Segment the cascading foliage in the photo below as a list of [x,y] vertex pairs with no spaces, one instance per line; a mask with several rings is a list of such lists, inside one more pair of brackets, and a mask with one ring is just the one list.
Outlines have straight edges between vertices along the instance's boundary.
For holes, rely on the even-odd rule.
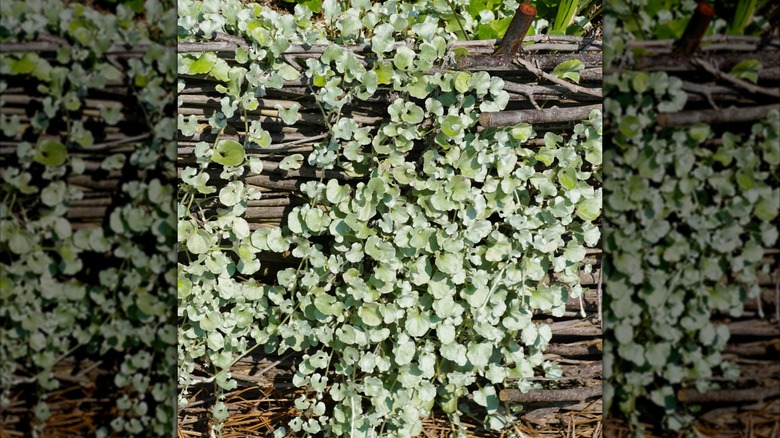
[[[654,131],[651,127],[660,112],[672,110],[686,99],[678,81],[661,73],[632,73],[605,81],[605,88],[613,92],[604,102],[609,120],[618,120],[612,132],[616,148],[606,157],[611,178],[606,182],[605,251],[610,251],[604,333],[611,333],[605,346],[605,398],[633,421],[658,409],[665,413],[664,426],[675,431],[691,424],[693,419],[676,400],[675,388],[696,386],[701,392],[714,387],[710,377],[717,373],[734,379],[740,371],[720,356],[730,335],[727,326],[710,323],[710,313],[718,311],[740,316],[746,299],[760,297],[757,275],[760,269],[767,273],[772,266],[760,263],[765,248],[777,243],[778,179],[780,118],[775,110],[766,121],[754,125],[750,134],[716,133],[707,125]],[[719,136],[722,145],[711,146]]]
[[[47,434],[47,422],[54,413],[49,404],[53,394],[73,391],[72,378],[86,380],[62,371],[61,364],[70,359],[78,371],[94,362],[100,371],[111,374],[107,385],[86,386],[98,394],[79,405],[95,417],[71,427],[94,436],[162,436],[173,431],[173,406],[176,332],[173,323],[176,244],[173,195],[176,119],[169,116],[174,101],[169,94],[175,74],[175,55],[164,47],[171,44],[175,11],[154,0],[134,5],[116,4],[116,14],[58,1],[10,1],[0,2],[0,42],[16,44],[41,40],[46,37],[62,46],[53,53],[34,50],[0,53],[0,107],[13,107],[10,97],[30,97],[23,113],[3,112],[0,118],[3,142],[0,188],[0,364],[0,410],[32,401],[33,424],[15,424],[34,434]],[[102,181],[109,174],[118,181],[107,201],[105,222],[79,223],[68,215],[76,209],[74,204],[96,193],[84,187],[85,181]],[[122,89],[95,109],[91,99],[107,87]],[[139,50],[118,60],[107,52],[117,46]],[[113,401],[104,411],[92,411],[95,398]]]
[[[322,170],[339,170],[341,176],[305,183],[301,189],[305,204],[294,207],[282,226],[251,230],[245,215],[248,201],[263,195],[244,178],[263,172],[263,162],[252,153],[270,145],[270,135],[257,120],[248,125],[248,148],[232,140],[199,143],[193,150],[198,164],[183,169],[179,208],[179,238],[185,262],[179,265],[179,357],[180,407],[186,406],[195,363],[206,363],[221,391],[237,387],[229,371],[237,359],[260,347],[267,353],[305,352],[292,381],[307,391],[295,401],[301,415],[275,435],[322,433],[338,436],[412,436],[421,432],[421,421],[438,404],[457,426],[468,395],[482,408],[486,426],[499,430],[514,421],[513,412],[501,408],[497,393],[503,387],[533,388],[532,375],[560,376],[560,369],[542,358],[552,334],[549,326],[530,321],[535,310],[562,316],[567,298],[580,296],[579,273],[585,250],[598,244],[601,201],[601,113],[595,110],[566,137],[547,132],[540,147],[526,144],[538,135],[533,126],[522,124],[506,128],[476,129],[480,113],[503,110],[509,100],[501,79],[484,73],[450,71],[452,34],[443,30],[449,6],[436,2],[322,3],[323,21],[314,21],[308,8],[296,4],[293,15],[284,15],[257,4],[182,1],[179,5],[180,41],[197,41],[196,30],[227,33],[245,39],[248,48],[238,48],[233,66],[211,53],[179,54],[179,73],[186,75],[206,74],[221,81],[222,110],[208,120],[212,130],[220,133],[230,117],[258,107],[257,99],[288,81],[306,80],[328,124],[328,135],[308,157],[293,153],[278,164],[291,172],[306,164]],[[279,271],[272,285],[258,282],[258,252],[289,252],[299,260],[298,266]],[[376,96],[387,96],[387,118],[378,125],[362,124],[341,110]],[[290,44],[329,44],[322,55],[309,58],[299,72],[282,56]],[[336,45],[370,43],[372,54],[363,57]],[[277,108],[284,123],[295,124],[300,107]],[[180,116],[180,130],[186,135],[196,132],[197,119]],[[216,431],[228,413],[221,399],[213,408]],[[214,198],[222,205],[213,215],[204,215],[198,205]],[[214,169],[226,183],[219,188],[211,181]],[[546,280],[551,270],[559,274],[551,281]]]
[[[682,111],[688,100],[680,79],[661,72],[626,72],[605,76],[605,119],[611,144],[606,153],[604,250],[607,255],[605,271],[605,315],[604,386],[605,413],[628,420],[638,437],[644,434],[639,422],[661,424],[664,430],[679,431],[694,425],[696,410],[677,401],[677,389],[694,387],[703,392],[716,387],[714,376],[734,379],[740,374],[737,365],[724,361],[721,354],[729,338],[728,326],[711,323],[711,315],[718,312],[738,318],[747,299],[760,297],[757,275],[769,272],[772,266],[760,263],[765,248],[777,245],[780,192],[778,185],[780,118],[777,111],[770,112],[766,119],[747,127],[712,127],[702,124],[679,128],[661,128],[655,123],[660,114]],[[612,3],[605,24],[605,39],[615,42],[604,58],[608,68],[623,59],[626,42],[645,34],[664,39],[680,35],[695,2],[675,2],[673,10],[656,14],[648,12],[657,6],[640,1]],[[756,80],[755,66],[746,60],[730,72],[737,77]],[[725,28],[727,22],[717,18],[712,27],[717,31]],[[618,17],[626,18],[625,25],[616,26]]]

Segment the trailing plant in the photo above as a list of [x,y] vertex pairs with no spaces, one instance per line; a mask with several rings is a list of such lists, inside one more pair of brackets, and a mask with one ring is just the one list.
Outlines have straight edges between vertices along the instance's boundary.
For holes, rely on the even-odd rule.
[[[173,431],[173,406],[168,402],[175,392],[170,376],[175,368],[175,330],[173,324],[175,265],[173,198],[175,118],[166,116],[172,105],[169,93],[175,73],[174,55],[163,46],[176,13],[156,1],[146,1],[141,16],[123,4],[116,6],[116,15],[103,14],[85,6],[54,1],[10,1],[1,2],[0,43],[21,46],[21,50],[0,53],[0,107],[9,108],[10,89],[25,89],[30,95],[26,113],[0,114],[3,142],[0,190],[0,374],[2,410],[8,408],[15,393],[32,394],[34,421],[29,433],[42,434],[52,413],[46,399],[64,383],[54,372],[62,361],[91,359],[113,376],[105,389],[115,403],[110,415],[102,413],[89,433],[99,436],[162,436]],[[74,204],[85,197],[84,180],[102,179],[108,171],[121,176],[104,222],[77,225],[70,217]],[[136,91],[133,97],[118,98],[114,105],[95,108],[87,100],[108,83]],[[35,49],[23,50],[24,44],[47,37],[62,47],[47,53]],[[145,47],[140,53],[118,60],[105,54],[114,47]],[[108,131],[120,132],[118,140],[102,141]],[[149,134],[139,140],[133,128]],[[111,151],[123,144],[130,152]]]
[[694,411],[677,400],[677,389],[693,386],[703,392],[717,386],[710,378],[716,375],[734,379],[739,373],[738,367],[723,360],[721,353],[730,335],[727,326],[710,322],[711,313],[720,312],[740,316],[746,299],[759,297],[760,291],[756,279],[759,272],[767,273],[771,266],[760,263],[764,248],[777,244],[778,180],[780,119],[776,110],[746,133],[721,132],[703,124],[677,129],[659,129],[655,123],[660,114],[682,110],[687,99],[680,80],[662,73],[628,72],[605,78],[605,108],[614,145],[606,155],[610,178],[605,184],[605,216],[604,247],[609,256],[606,274],[605,313],[605,409],[637,426],[641,419],[663,419],[664,429],[676,431],[690,427],[695,419]]
[[[612,143],[605,160],[610,177],[605,184],[604,250],[606,254],[604,328],[605,411],[613,417],[627,419],[636,436],[643,436],[641,422],[662,423],[664,432],[690,430],[695,423],[699,408],[676,399],[681,388],[695,388],[702,392],[717,387],[715,376],[727,381],[739,377],[739,368],[721,357],[730,335],[727,325],[711,323],[712,314],[743,315],[745,302],[760,295],[757,276],[773,267],[761,263],[763,248],[775,246],[778,238],[778,179],[780,121],[776,110],[760,123],[724,127],[699,124],[680,128],[660,128],[658,119],[674,120],[689,101],[681,79],[660,72],[626,71],[605,76],[605,120]],[[628,58],[645,55],[639,44],[628,53],[626,47],[633,39],[679,39],[697,3],[691,2],[667,2],[666,9],[660,2],[620,1],[609,2],[605,22],[605,39],[615,42],[605,49],[605,63],[608,68],[623,64]],[[749,58],[730,69],[733,76],[757,84],[762,64]],[[720,34],[726,30],[726,21],[716,16],[709,26],[709,33]]]
[[[207,121],[212,132],[223,132],[227,118],[253,110],[268,88],[281,88],[286,81],[305,81],[310,87],[329,132],[307,157],[288,153],[277,165],[288,173],[313,168],[321,177],[299,187],[304,204],[293,207],[282,226],[251,229],[245,215],[249,200],[262,199],[262,193],[248,181],[267,166],[259,157],[271,143],[262,122],[244,120],[249,130],[246,145],[230,139],[198,143],[194,150],[196,164],[183,168],[179,199],[179,237],[182,253],[179,280],[179,355],[180,408],[186,407],[192,387],[213,382],[219,400],[213,408],[214,432],[219,433],[228,411],[219,394],[237,387],[229,372],[237,360],[261,348],[266,354],[303,353],[292,382],[306,390],[294,403],[301,414],[275,435],[412,436],[421,432],[421,420],[437,406],[449,416],[456,430],[462,415],[476,415],[465,401],[472,397],[487,427],[500,430],[515,421],[514,412],[499,405],[499,389],[514,386],[526,391],[539,385],[527,379],[535,375],[560,376],[560,369],[542,356],[552,334],[549,326],[531,319],[536,310],[562,315],[567,298],[580,295],[579,271],[586,250],[599,242],[601,143],[601,113],[595,110],[566,136],[546,132],[541,147],[528,146],[538,132],[528,124],[478,130],[479,114],[503,110],[509,100],[501,79],[482,72],[472,73],[447,69],[453,40],[441,2],[352,2],[349,8],[331,0],[322,3],[323,22],[312,21],[309,9],[297,4],[293,15],[283,15],[259,5],[230,1],[180,2],[180,28],[194,30],[180,36],[183,42],[198,41],[194,29],[231,34],[248,43],[236,51],[234,65],[208,52],[179,54],[180,73],[186,77],[204,74],[219,81],[223,107]],[[349,107],[379,98],[386,102],[386,119],[374,126],[347,115]],[[298,266],[279,270],[271,282],[263,282],[259,257],[265,253],[291,254]],[[284,59],[289,44],[326,44],[324,53],[307,59],[300,72]],[[290,126],[302,119],[299,106],[278,107],[278,120]],[[361,58],[338,45],[370,43],[372,54]],[[192,135],[200,128],[196,120],[180,116],[179,127],[184,135]],[[197,362],[214,371],[205,379],[192,378]],[[222,206],[205,214],[199,206],[217,199]],[[441,72],[423,74],[436,66]]]

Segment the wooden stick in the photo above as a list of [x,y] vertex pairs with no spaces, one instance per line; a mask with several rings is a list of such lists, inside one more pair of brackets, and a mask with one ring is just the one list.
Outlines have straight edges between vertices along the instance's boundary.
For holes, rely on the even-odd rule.
[[657,122],[660,127],[676,127],[692,125],[700,123],[713,125],[718,124],[751,122],[764,119],[771,110],[776,110],[780,109],[780,104],[773,104],[753,107],[732,107],[727,109],[684,111],[673,113],[662,113],[657,118]]
[[695,102],[705,100],[715,109],[719,108],[716,102],[720,103],[731,102],[729,103],[742,102],[745,100],[744,96],[735,89],[721,86],[711,83],[702,84],[689,81],[683,81],[682,89],[689,93],[687,97],[688,102]]
[[535,97],[539,100],[553,100],[569,98],[576,100],[602,100],[598,97],[585,94],[579,94],[571,92],[568,88],[556,85],[546,85],[519,83],[511,82],[505,79],[504,84],[504,90],[511,92],[520,93],[527,96],[531,96]]
[[[0,53],[27,52],[55,52],[64,47],[70,47],[70,44],[66,42],[62,43],[58,43],[53,41],[29,41],[27,42],[22,42],[0,43]],[[111,54],[144,56],[147,52],[149,48],[149,44],[140,44],[128,47],[123,44],[113,44],[105,53],[106,55]],[[175,51],[177,47],[166,47],[167,50]]]
[[756,402],[775,397],[780,396],[780,386],[769,386],[746,389],[734,389],[712,390],[705,393],[702,393],[695,389],[682,389],[677,392],[677,400],[684,403],[692,403],[699,404],[710,403],[727,404],[751,402]]
[[303,166],[296,170],[289,170],[279,169],[279,163],[271,161],[263,161],[263,173],[277,173],[282,175],[285,177],[303,177],[315,179],[323,178],[344,180],[355,179],[344,172],[333,170],[323,170],[308,166]]
[[777,268],[775,274],[776,279],[775,284],[775,293],[774,297],[775,311],[776,321],[778,326],[778,330],[780,330],[780,259],[778,259],[777,264]]
[[536,8],[529,3],[521,3],[518,7],[516,13],[512,19],[504,37],[491,56],[513,56],[519,54],[522,47],[522,43],[537,13]]
[[760,320],[752,320],[731,322],[727,324],[731,335],[732,336],[757,337],[755,338],[766,337],[776,337],[780,336],[780,327],[778,327],[765,320]]
[[586,320],[578,319],[567,321],[561,321],[549,322],[548,324],[554,337],[559,336],[586,337],[600,337],[602,334],[601,328],[597,325],[595,325]]
[[73,206],[69,207],[66,213],[66,217],[69,219],[92,219],[101,218],[105,217],[108,207],[107,205],[105,206],[83,207],[75,207]]
[[[508,57],[497,57],[476,55],[478,56],[464,56],[458,59],[456,65],[457,70],[480,71],[516,71],[516,58]],[[581,54],[543,55],[531,55],[523,58],[532,61],[536,65],[538,70],[552,71],[557,65],[565,61],[576,59],[581,60],[586,68],[602,67],[602,54],[583,53]]]
[[[602,42],[596,39],[565,35],[532,35],[525,37],[524,41],[529,42],[552,43],[568,43],[572,46],[590,47],[601,48]],[[238,42],[220,41],[207,41],[205,42],[179,42],[178,47],[178,53],[195,52],[210,52],[219,51],[234,52],[238,46]],[[501,44],[502,39],[493,39],[489,40],[459,41],[453,43],[450,49],[465,48],[472,53],[481,53],[488,54],[493,52],[495,46]],[[323,53],[329,45],[312,45],[292,44],[285,52],[286,54],[309,53]],[[354,45],[342,46],[343,50],[355,53],[371,53],[371,44],[358,44]],[[402,41],[393,43],[394,50],[400,47],[414,48],[411,43]],[[525,46],[524,50],[533,50],[534,44]],[[553,50],[563,50],[559,48]]]
[[594,386],[569,389],[549,390],[535,390],[524,393],[517,389],[502,389],[499,394],[499,399],[504,402],[521,403],[542,403],[555,402],[578,401],[584,400],[593,397],[601,396],[602,392],[602,386]]
[[689,22],[680,40],[676,43],[672,52],[672,56],[689,56],[695,51],[708,27],[711,20],[715,12],[714,8],[706,2],[700,2],[697,6],[692,17]]
[[243,217],[248,220],[254,219],[285,218],[289,207],[285,206],[264,206],[260,207],[248,207]]
[[739,63],[745,60],[757,60],[765,67],[759,75],[760,80],[763,76],[764,71],[774,68],[780,67],[780,58],[776,52],[761,52],[759,53],[724,54],[690,57],[671,57],[667,55],[649,56],[641,56],[636,58],[633,64],[629,68],[633,70],[677,72],[690,72],[699,70],[700,66],[695,62],[702,60],[718,65],[722,70],[729,70]]
[[520,123],[538,124],[547,123],[555,123],[585,120],[593,110],[601,110],[602,104],[577,107],[563,108],[553,107],[548,109],[507,111],[488,113],[482,113],[479,118],[480,125],[484,127],[494,127],[511,126]]
[[[740,35],[710,35],[702,38],[701,42],[711,43],[701,48],[715,46],[718,44],[727,44],[740,43],[753,45],[753,50],[762,44],[762,37],[758,36]],[[626,43],[626,48],[637,48],[650,49],[656,47],[664,47],[671,48],[676,41],[672,39],[659,39],[657,40],[634,40]],[[775,40],[770,43],[780,48],[780,40]]]
[[754,342],[742,344],[728,344],[723,351],[723,354],[732,354],[744,357],[748,357],[752,356],[757,357],[769,357],[772,355],[777,355],[780,350],[780,339],[770,339],[770,340]]
[[263,175],[257,175],[244,178],[246,183],[257,186],[272,189],[290,191],[295,191],[299,189],[300,185],[304,183],[306,180],[287,178],[289,179],[281,179],[278,177],[271,177]]
[[603,348],[601,339],[592,340],[570,343],[551,343],[545,351],[544,354],[551,354],[563,356],[586,356],[601,355]]
[[514,62],[523,66],[527,70],[534,74],[538,77],[546,79],[567,89],[574,93],[585,94],[597,97],[602,97],[603,95],[601,89],[591,89],[572,84],[547,73],[537,66],[526,60],[518,57],[514,61]]
[[[258,108],[275,109],[277,105],[286,110],[296,106],[300,109],[312,109],[316,108],[316,104],[312,101],[306,102],[301,101],[281,100],[259,98],[258,100]],[[177,98],[184,104],[202,105],[221,108],[220,97],[214,96],[195,94],[182,94]],[[252,112],[257,112],[260,110],[255,110]]]
[[717,78],[730,83],[750,93],[763,95],[775,98],[780,98],[780,89],[774,88],[768,88],[759,86],[743,80],[739,79],[720,70],[714,64],[702,59],[694,59],[693,63],[700,65],[703,69]]

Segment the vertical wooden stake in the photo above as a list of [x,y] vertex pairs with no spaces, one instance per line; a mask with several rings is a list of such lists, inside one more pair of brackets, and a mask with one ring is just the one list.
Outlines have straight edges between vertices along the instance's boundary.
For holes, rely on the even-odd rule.
[[697,49],[702,38],[707,29],[716,10],[711,5],[705,2],[701,2],[697,6],[692,17],[687,26],[681,38],[676,43],[672,53],[673,56],[689,56]]
[[519,53],[523,40],[531,25],[537,13],[536,8],[529,3],[521,3],[518,7],[517,11],[510,24],[504,36],[498,46],[491,56],[511,56]]

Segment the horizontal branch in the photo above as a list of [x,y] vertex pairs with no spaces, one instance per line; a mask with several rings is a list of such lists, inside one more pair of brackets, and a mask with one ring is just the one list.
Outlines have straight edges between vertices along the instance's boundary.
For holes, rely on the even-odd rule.
[[545,390],[536,390],[523,393],[517,389],[502,389],[499,394],[499,399],[504,402],[521,403],[542,403],[555,402],[580,401],[594,397],[600,397],[602,393],[602,386],[595,386],[567,389]]
[[94,180],[91,176],[85,175],[75,175],[67,177],[67,184],[78,186],[88,189],[98,191],[113,191],[118,189],[120,184],[119,178],[103,178],[99,180]]
[[600,326],[588,320],[576,319],[575,320],[563,321],[540,321],[543,323],[547,323],[550,327],[553,336],[591,337],[600,337],[602,333]]
[[676,127],[693,125],[700,123],[712,125],[734,123],[752,122],[764,119],[771,110],[780,110],[780,104],[772,104],[753,107],[733,107],[725,109],[704,110],[684,111],[672,113],[662,113],[657,118],[657,122],[660,127]]
[[601,356],[603,348],[601,339],[595,339],[597,340],[592,340],[570,343],[551,343],[544,352],[546,354],[552,354],[562,356],[578,357],[581,356]]
[[327,179],[350,180],[355,178],[341,171],[333,170],[323,170],[308,166],[302,166],[298,169],[294,170],[285,170],[279,168],[279,163],[271,161],[263,161],[263,173],[267,172],[280,174],[285,177],[301,177],[315,179],[325,178]]
[[731,83],[734,86],[750,94],[756,94],[768,96],[776,99],[780,99],[780,89],[763,87],[735,77],[720,70],[714,65],[701,59],[697,59],[694,61],[706,71],[718,79]]
[[536,124],[553,123],[570,122],[574,121],[587,120],[590,113],[594,110],[602,110],[601,104],[586,106],[562,108],[555,107],[547,109],[529,110],[507,111],[488,113],[482,113],[479,118],[480,125],[484,127],[495,127],[510,126],[522,123]]
[[538,100],[552,100],[569,99],[581,101],[592,101],[596,100],[601,101],[601,97],[578,93],[573,92],[567,88],[557,85],[541,84],[533,84],[517,83],[506,80],[504,82],[504,90],[514,93],[517,93],[532,97]]
[[106,206],[79,207],[73,206],[69,207],[66,213],[66,217],[69,219],[101,219],[105,217],[109,208],[106,204]]
[[731,336],[754,337],[780,337],[780,329],[777,323],[771,323],[765,320],[748,320],[746,321],[740,321],[730,322],[727,324]]
[[[297,107],[300,109],[317,109],[315,100],[303,101],[282,100],[261,98],[257,100],[259,109],[248,111],[254,113],[258,112],[262,109],[274,109],[278,106],[285,110]],[[222,97],[196,94],[182,94],[177,97],[182,104],[189,104],[216,107],[221,109],[221,103],[220,101]]]
[[[55,52],[64,47],[68,48],[72,46],[63,40],[63,44],[52,41],[36,41],[22,42],[0,43],[0,53],[40,52],[45,53]],[[131,46],[123,44],[113,44],[108,50],[103,53],[105,55],[145,56],[151,46],[147,44],[139,44]],[[176,51],[177,47],[164,47],[172,52]]]
[[776,356],[780,351],[780,339],[770,339],[761,341],[742,344],[728,344],[724,349],[723,354],[732,354],[743,357],[767,357]]
[[514,61],[517,64],[522,66],[527,70],[537,76],[538,78],[550,81],[569,90],[574,93],[585,94],[601,98],[603,94],[601,89],[594,89],[582,87],[566,81],[544,71],[544,69],[540,68],[538,64],[522,58],[523,57],[516,57]]
[[[542,70],[551,71],[561,63],[567,61],[576,59],[581,61],[586,68],[600,68],[602,65],[602,54],[583,53],[575,55],[574,54],[536,55],[524,54],[518,55],[524,60],[533,64]],[[486,56],[464,56],[457,60],[456,65],[457,69],[462,70],[497,71],[513,71],[518,69],[515,63],[516,56],[500,56],[496,57]]]
[[[533,43],[524,45],[523,49],[527,51],[553,50],[564,51],[601,50],[602,42],[596,39],[561,35],[533,35],[524,37],[524,41]],[[234,52],[241,44],[237,41],[232,41],[221,41],[187,42],[179,42],[178,47],[178,53],[197,52]],[[450,49],[465,48],[471,53],[491,54],[496,45],[500,43],[502,39],[490,39],[492,40],[458,41],[453,44]],[[299,44],[291,44],[284,54],[309,53],[318,54],[323,53],[330,46],[326,44],[309,45]],[[372,53],[371,44],[358,44],[341,46],[342,50],[358,53]],[[393,50],[402,47],[415,48],[413,43],[401,41],[393,43]]]
[[[184,115],[186,119],[190,115],[194,115],[201,120],[206,120],[217,111],[221,111],[221,106],[213,104],[214,98],[209,97],[206,99],[202,99],[205,103],[200,108],[183,106],[178,108],[178,114]],[[286,126],[279,115],[278,110],[265,108],[262,107],[254,110],[247,110],[247,115],[253,115],[248,120],[257,120],[263,123],[273,123]],[[315,113],[299,112],[296,123],[300,123],[324,126],[324,120],[321,114]],[[382,117],[354,114],[350,114],[346,112],[342,116],[347,116],[359,123],[365,125],[374,125],[386,119]]]
[[[699,47],[697,52],[733,52],[737,51],[756,52],[760,47],[764,46],[772,48],[780,48],[780,40],[775,40],[767,42],[760,36],[718,35],[704,36]],[[676,40],[671,39],[664,39],[662,40],[636,40],[626,43],[626,50],[640,49],[646,54],[656,54],[671,53]]]
[[702,393],[695,389],[682,389],[677,392],[677,400],[684,403],[692,403],[701,404],[708,403],[727,404],[753,402],[763,401],[767,399],[780,396],[780,386],[774,385],[773,386],[752,388],[748,389],[732,389],[712,390],[705,393]]
[[248,220],[255,219],[262,219],[281,218],[286,217],[286,213],[289,211],[287,206],[264,206],[260,207],[248,207],[246,211],[242,217]]
[[729,54],[709,55],[690,57],[672,57],[667,55],[649,56],[642,56],[635,59],[631,68],[639,70],[652,71],[679,72],[687,72],[699,70],[701,68],[697,64],[697,59],[716,65],[721,69],[726,70],[731,70],[737,63],[747,60],[758,60],[763,65],[764,69],[780,67],[780,57],[777,52],[762,53]]
[[304,182],[306,181],[302,179],[282,178],[275,176],[271,177],[263,175],[257,175],[244,178],[246,183],[260,187],[279,190],[297,191]]

